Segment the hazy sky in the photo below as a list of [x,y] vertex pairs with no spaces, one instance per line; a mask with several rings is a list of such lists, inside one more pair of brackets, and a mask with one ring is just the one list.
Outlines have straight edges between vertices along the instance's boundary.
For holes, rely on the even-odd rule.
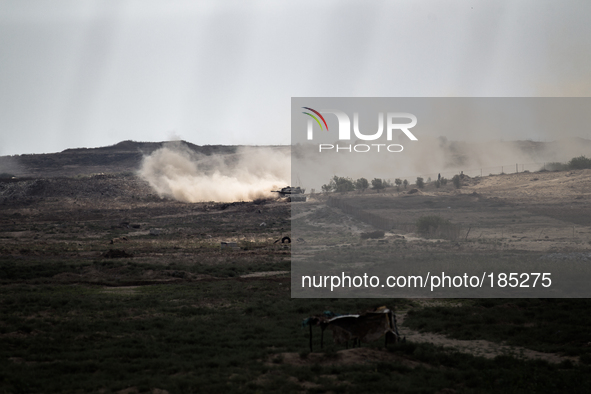
[[[0,1],[0,155],[59,151],[74,147],[93,147],[113,144],[122,140],[155,141],[181,138],[197,144],[290,144],[290,97],[295,96],[588,96],[591,91],[591,1],[494,0],[462,1],[159,1],[33,1]],[[537,139],[534,130],[513,137]]]

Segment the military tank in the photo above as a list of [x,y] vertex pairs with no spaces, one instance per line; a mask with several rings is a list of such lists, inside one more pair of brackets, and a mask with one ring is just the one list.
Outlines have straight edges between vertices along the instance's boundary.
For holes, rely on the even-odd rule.
[[305,189],[298,187],[294,187],[288,186],[271,192],[279,193],[280,197],[288,197],[288,201],[293,202],[306,202]]

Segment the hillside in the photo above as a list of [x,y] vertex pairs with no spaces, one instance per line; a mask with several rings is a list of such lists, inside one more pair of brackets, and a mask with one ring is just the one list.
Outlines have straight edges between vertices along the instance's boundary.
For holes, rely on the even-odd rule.
[[[171,142],[145,142],[123,141],[114,145],[105,147],[67,149],[61,152],[45,154],[28,154],[9,156],[0,156],[0,173],[8,173],[20,177],[70,177],[78,175],[88,175],[100,173],[120,173],[137,171],[141,164],[142,158]],[[200,146],[184,141],[178,141],[181,145],[198,154],[209,155],[218,154],[225,155],[235,153],[240,146],[224,145],[210,145]]]

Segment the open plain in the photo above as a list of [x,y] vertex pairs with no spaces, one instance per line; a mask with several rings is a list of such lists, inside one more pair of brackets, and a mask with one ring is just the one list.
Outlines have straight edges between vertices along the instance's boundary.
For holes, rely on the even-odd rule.
[[[391,252],[421,261],[437,253],[469,259],[484,255],[529,255],[551,261],[591,261],[591,170],[524,173],[465,179],[460,188],[429,185],[415,193],[390,187],[380,193],[372,191],[310,196],[308,203],[290,203],[284,199],[226,203],[214,202],[185,203],[159,196],[135,173],[141,154],[101,171],[93,159],[107,153],[113,159],[137,148],[127,143],[118,150],[75,152],[78,157],[64,168],[51,157],[37,167],[21,166],[22,175],[0,180],[0,389],[4,392],[318,392],[585,392],[591,392],[591,303],[586,299],[411,299],[291,298],[291,247],[304,245],[324,258],[348,253],[347,245],[374,247],[381,241]],[[351,349],[331,344],[329,333],[322,350],[315,335],[313,353],[308,349],[308,330],[300,328],[304,318],[327,311],[354,312],[385,304],[395,309],[406,342],[384,346],[383,340]],[[390,225],[380,239],[363,239],[362,234],[376,230],[369,220],[345,212],[333,204],[335,199],[373,208],[367,211],[389,220]],[[417,219],[427,215],[438,215],[458,226],[453,234],[419,235]],[[281,240],[292,235],[292,221],[312,235],[289,243]],[[33,164],[42,158],[33,156],[26,159]],[[43,175],[44,164],[52,171]]]

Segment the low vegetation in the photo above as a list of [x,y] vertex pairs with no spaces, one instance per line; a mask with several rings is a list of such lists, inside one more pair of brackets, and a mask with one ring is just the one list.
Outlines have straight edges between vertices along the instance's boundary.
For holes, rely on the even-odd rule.
[[485,339],[513,346],[519,346],[543,352],[558,353],[567,356],[578,356],[583,364],[591,364],[591,352],[589,328],[591,324],[591,316],[587,313],[591,307],[591,301],[587,299],[476,299],[464,301],[468,304],[460,308],[439,306],[408,312],[406,324],[414,329],[440,333],[453,338],[470,340],[475,339]]
[[[382,304],[408,307],[406,300],[326,299],[290,299],[288,278],[261,280],[213,280],[182,284],[116,288],[72,285],[33,285],[24,283],[5,288],[0,299],[1,310],[0,351],[0,389],[6,392],[95,392],[101,390],[113,392],[132,387],[141,392],[148,392],[156,388],[173,392],[299,392],[306,386],[312,392],[353,392],[370,393],[388,391],[395,387],[398,392],[433,392],[445,389],[461,392],[587,392],[591,385],[591,368],[569,364],[553,365],[538,361],[521,361],[506,355],[489,360],[455,352],[427,344],[409,343],[389,346],[389,351],[384,353],[382,341],[362,345],[383,354],[380,362],[339,363],[345,356],[331,342],[329,333],[325,337],[325,358],[320,361],[308,361],[308,331],[300,328],[302,319],[325,310],[340,312],[356,311]],[[473,308],[438,309],[429,321],[443,321],[442,325],[473,331],[471,338],[492,335],[494,331],[476,327],[471,316],[480,309],[500,308],[507,301],[485,301]],[[285,361],[284,352],[299,354],[300,363],[294,366]],[[430,309],[410,315],[410,324],[415,327],[421,316],[431,313]],[[515,330],[497,334],[521,342]],[[552,307],[546,317],[559,311]],[[319,352],[319,338],[315,336],[315,345]],[[566,331],[571,329],[571,321],[566,321]],[[562,306],[574,305],[566,302]]]
[[591,169],[591,159],[584,156],[580,156],[578,157],[572,158],[569,162],[565,163],[559,162],[552,162],[544,164],[543,170],[552,171],[563,171],[570,170],[587,169]]
[[576,169],[591,169],[591,158],[588,158],[584,156],[580,156],[572,159],[568,162],[568,167],[573,170]]
[[417,232],[423,236],[432,237],[442,237],[448,239],[457,239],[459,235],[459,226],[453,224],[448,220],[436,215],[429,215],[425,216],[421,216],[416,222]]

